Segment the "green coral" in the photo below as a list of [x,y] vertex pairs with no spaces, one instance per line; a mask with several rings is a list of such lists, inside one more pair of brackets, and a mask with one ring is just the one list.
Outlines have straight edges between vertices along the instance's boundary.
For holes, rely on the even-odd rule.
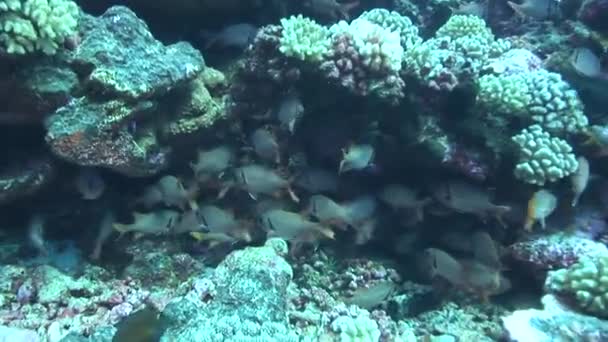
[[39,51],[50,56],[57,51],[67,38],[76,34],[79,13],[79,9],[75,2],[68,0],[0,0],[0,46],[9,54],[21,55]]
[[280,40],[280,44],[279,48],[280,52],[289,57],[293,57],[306,62],[321,62],[330,50],[330,41],[328,29],[311,19],[299,15],[281,19],[282,33]]
[[541,126],[537,125],[533,125],[524,130],[519,134],[512,137],[512,139],[517,145],[519,149],[519,161],[514,170],[515,177],[528,183],[541,186],[548,182],[553,182],[569,175],[576,171],[578,167],[578,163],[575,156],[572,152],[572,147],[564,140],[552,136],[543,130]]
[[583,111],[583,105],[574,89],[557,74],[544,70],[538,70],[533,72],[507,75],[485,75],[478,80],[479,90],[477,98],[479,104],[499,115],[515,115],[539,124],[544,129],[552,134],[560,136],[569,133],[578,133],[584,131],[589,123]]
[[358,315],[357,317],[343,316],[338,317],[332,322],[331,327],[334,332],[338,333],[337,341],[346,342],[366,342],[379,341],[381,334],[377,323],[366,315]]
[[402,15],[394,11],[389,11],[383,8],[376,8],[369,11],[365,11],[359,18],[364,19],[370,22],[378,25],[390,31],[399,33],[400,37],[401,45],[404,49],[409,49],[419,44],[423,41],[419,36],[419,32],[417,28],[408,17]]
[[443,26],[439,28],[434,37],[406,51],[404,58],[405,71],[433,88],[450,90],[464,80],[469,79],[475,79],[490,59],[497,56],[510,48],[510,44],[503,40],[495,40],[494,36],[483,20],[475,16],[467,15],[454,15]]
[[600,257],[588,258],[579,261],[568,268],[550,272],[545,283],[545,287],[549,290],[573,298],[578,308],[583,311],[601,318],[608,318],[608,256],[598,256]]

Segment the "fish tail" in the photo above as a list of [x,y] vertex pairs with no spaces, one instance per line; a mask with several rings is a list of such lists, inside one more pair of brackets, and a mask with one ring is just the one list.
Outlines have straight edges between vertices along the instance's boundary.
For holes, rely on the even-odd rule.
[[515,3],[511,1],[507,1],[507,4],[512,8],[514,12],[516,12],[519,16],[526,17],[526,15],[523,10],[522,5]]
[[531,231],[533,226],[535,222],[535,220],[533,216],[532,215],[528,215],[526,218],[526,220],[524,226],[524,230],[529,231]]
[[571,205],[572,207],[576,207],[578,203],[579,197],[580,197],[579,195],[575,195],[572,200]]
[[200,242],[200,241],[204,241],[206,239],[206,235],[204,233],[200,232],[189,232],[190,236],[194,238],[196,240]]
[[300,201],[299,197],[297,196],[291,188],[292,187],[287,187],[287,191],[290,197],[295,203],[299,203]]

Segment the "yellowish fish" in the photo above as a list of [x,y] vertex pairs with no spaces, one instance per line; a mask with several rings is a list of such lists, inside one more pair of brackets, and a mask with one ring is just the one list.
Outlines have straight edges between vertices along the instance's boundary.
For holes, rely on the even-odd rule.
[[585,157],[581,156],[577,158],[578,163],[578,167],[576,171],[570,176],[572,192],[573,192],[573,198],[571,204],[574,208],[578,203],[580,197],[585,190],[588,184],[590,177],[590,166],[588,161]]
[[528,203],[527,214],[524,226],[524,230],[531,231],[536,222],[540,222],[542,228],[544,229],[546,225],[545,220],[555,209],[557,205],[557,197],[547,190],[542,189],[534,193]]

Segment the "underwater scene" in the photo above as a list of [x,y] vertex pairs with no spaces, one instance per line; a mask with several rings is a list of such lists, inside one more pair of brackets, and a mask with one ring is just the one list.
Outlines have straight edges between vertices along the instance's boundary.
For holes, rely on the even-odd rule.
[[608,342],[608,0],[0,0],[0,342]]

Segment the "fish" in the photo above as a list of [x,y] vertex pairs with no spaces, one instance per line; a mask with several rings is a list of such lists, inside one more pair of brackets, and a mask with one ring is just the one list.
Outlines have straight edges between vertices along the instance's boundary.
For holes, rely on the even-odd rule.
[[478,1],[473,1],[462,4],[458,8],[454,9],[452,13],[454,14],[467,15],[471,15],[476,16],[480,18],[486,19],[488,15],[488,3],[485,1],[476,2]]
[[300,121],[304,114],[305,109],[301,100],[299,96],[296,92],[290,92],[280,102],[276,113],[277,119],[282,127],[286,128],[292,135],[295,131],[296,125]]
[[553,0],[525,0],[520,4],[511,1],[507,1],[507,4],[519,15],[523,17],[536,19],[539,20],[544,20],[560,16],[559,1]]
[[356,228],[357,225],[368,220],[372,218],[377,208],[377,201],[373,196],[369,195],[361,195],[350,201],[345,202],[341,205],[346,209],[346,216],[350,225]]
[[487,232],[480,231],[476,231],[471,237],[471,244],[473,251],[474,258],[479,262],[487,266],[497,270],[501,269],[501,263],[500,258],[499,251],[495,242]]
[[351,297],[343,298],[344,303],[351,305],[356,305],[361,308],[366,310],[370,310],[380,305],[394,295],[397,289],[397,285],[392,281],[380,281],[368,287],[361,287],[355,290]]
[[558,201],[555,195],[547,190],[541,189],[533,194],[533,195],[528,202],[527,215],[524,225],[524,229],[527,231],[531,231],[535,223],[538,221],[543,229],[546,227],[545,219],[554,211],[557,206]]
[[218,177],[231,166],[235,159],[234,151],[229,147],[225,145],[221,145],[208,150],[198,150],[196,161],[189,164],[195,176],[199,182],[203,182],[207,181],[212,177]]
[[334,239],[335,235],[332,230],[316,222],[313,222],[306,219],[298,213],[277,209],[270,210],[262,214],[259,219],[261,225],[270,235],[279,237],[290,241],[297,240],[304,234],[310,231],[314,231],[329,239]]
[[203,225],[208,232],[214,234],[225,234],[235,238],[239,241],[251,242],[252,238],[248,226],[243,222],[238,221],[232,212],[212,205],[205,205],[200,207],[200,212]]
[[83,199],[88,200],[93,200],[97,199],[102,196],[105,190],[106,185],[104,180],[97,169],[93,168],[81,168],[75,180],[75,184],[76,188],[81,195]]
[[155,342],[159,341],[167,325],[161,318],[160,313],[156,310],[149,306],[132,313],[125,317],[119,322],[116,325],[117,330],[112,339],[112,342]]
[[247,192],[252,199],[257,200],[258,194],[263,194],[273,196],[282,191],[287,191],[289,195],[294,202],[299,202],[299,199],[291,189],[289,180],[285,179],[273,170],[260,165],[253,164],[251,165],[243,166],[236,169],[234,171],[236,186]]
[[180,213],[175,222],[171,226],[171,233],[176,234],[180,234],[204,230],[207,228],[203,225],[200,210],[200,208],[193,209],[191,208],[182,213]]
[[419,199],[417,192],[401,184],[388,184],[383,188],[378,196],[380,200],[395,210],[413,209],[416,213],[418,221],[422,221],[424,214],[424,207],[433,200],[430,198],[425,198]]
[[200,232],[190,232],[189,234],[196,240],[200,242],[208,242],[211,249],[219,245],[224,244],[237,244],[240,240],[235,237],[228,234],[222,233]]
[[586,139],[583,143],[583,145],[590,145],[595,148],[594,155],[596,157],[601,157],[608,156],[608,126],[593,125],[588,127],[584,134],[586,135]]
[[343,19],[347,20],[350,18],[349,11],[358,6],[360,1],[355,1],[348,3],[340,3],[335,0],[308,0],[303,4],[307,7],[313,12],[318,15],[327,18],[336,20],[337,19]]
[[134,222],[130,224],[117,223],[113,223],[113,228],[120,233],[133,232],[144,234],[156,234],[169,233],[179,217],[180,213],[173,210],[163,209],[148,213],[143,213],[133,212]]
[[339,165],[338,173],[341,174],[353,170],[361,170],[372,166],[373,161],[375,153],[374,147],[368,144],[356,145],[354,144],[342,150],[342,159]]
[[578,167],[576,171],[570,176],[571,186],[572,191],[574,195],[570,206],[575,207],[578,203],[580,197],[587,187],[590,177],[590,166],[588,161],[583,155],[577,158],[578,163]]
[[213,47],[224,48],[233,48],[242,50],[248,47],[253,41],[259,30],[257,27],[249,23],[239,23],[224,27],[219,32],[211,33],[207,31],[201,31],[201,34],[206,41],[205,46],[205,50]]
[[445,280],[453,286],[462,290],[477,294],[485,303],[489,296],[500,294],[505,292],[510,289],[511,285],[510,281],[501,274],[500,270],[489,266],[477,260],[458,260],[449,254],[439,249],[433,248],[427,248],[424,252],[424,266],[432,279],[441,278]]
[[182,181],[176,177],[171,175],[167,175],[160,178],[156,184],[157,189],[161,192],[163,203],[167,206],[172,206],[184,210],[189,207],[196,208],[196,202],[192,200],[196,193],[196,189],[186,189]]
[[345,230],[349,225],[351,221],[348,216],[348,210],[344,207],[325,195],[312,195],[309,199],[305,212],[308,216],[312,217],[323,224],[336,226]]
[[433,197],[440,203],[446,207],[460,213],[466,213],[478,215],[483,221],[490,214],[495,216],[503,225],[501,216],[511,210],[511,207],[506,205],[497,205],[492,202],[489,194],[483,189],[475,185],[461,181],[451,181],[440,183],[432,189]]
[[575,49],[571,56],[570,60],[570,64],[576,73],[582,76],[590,78],[599,78],[603,76],[601,64],[600,60],[594,52],[587,48],[580,47]]
[[113,211],[107,210],[104,214],[99,225],[98,232],[97,236],[94,243],[93,249],[89,256],[93,260],[99,260],[102,250],[103,246],[114,230],[113,224],[115,221],[115,215]]
[[264,128],[258,128],[251,134],[250,139],[253,149],[257,156],[264,160],[280,164],[280,147],[278,143],[274,134]]
[[294,185],[311,193],[330,193],[334,194],[338,192],[339,180],[335,173],[319,168],[308,167],[300,171],[294,179]]
[[44,235],[45,231],[45,220],[43,216],[38,214],[34,214],[30,219],[28,226],[28,241],[31,246],[41,255],[46,256],[48,255],[48,250]]

